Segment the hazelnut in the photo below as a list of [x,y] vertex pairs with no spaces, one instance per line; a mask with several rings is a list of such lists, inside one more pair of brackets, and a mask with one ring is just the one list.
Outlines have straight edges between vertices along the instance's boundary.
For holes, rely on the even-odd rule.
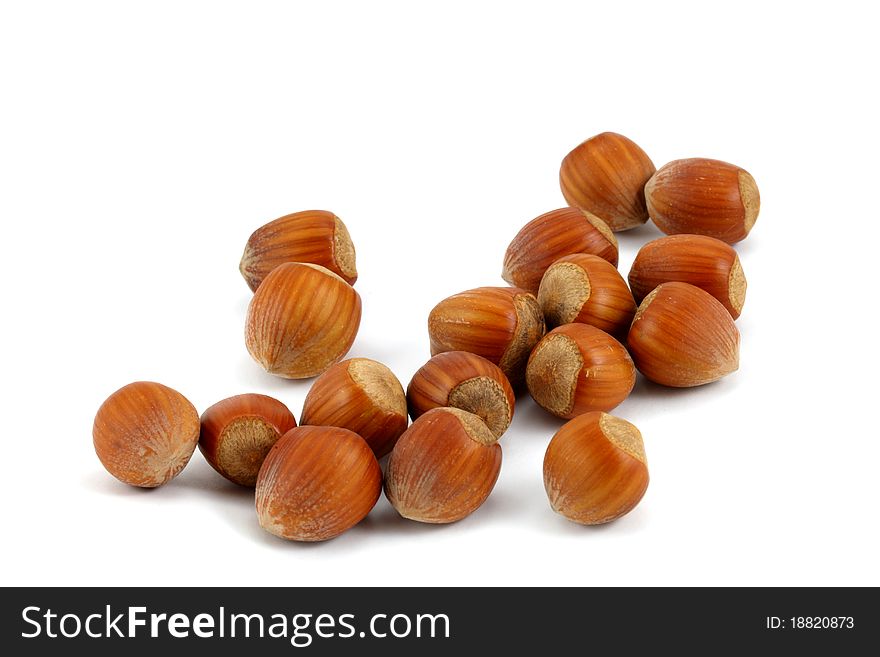
[[363,438],[379,459],[389,452],[408,425],[406,397],[401,384],[388,367],[376,361],[364,358],[354,358],[333,365],[315,381],[306,397],[300,422],[305,425],[335,426],[353,431]]
[[465,351],[479,355],[499,366],[514,387],[522,383],[526,361],[532,348],[544,334],[545,328],[543,316],[534,295],[515,287],[481,287],[451,296],[437,304],[430,313],[428,323],[431,351],[431,356],[448,351]]
[[361,299],[357,292],[339,276],[321,266],[304,263],[285,263],[275,268],[265,279],[253,296],[248,309],[245,336],[248,350],[255,360],[269,372],[287,378],[297,379],[312,377],[324,371],[348,352],[355,338],[361,318]]
[[643,300],[636,314],[627,339],[630,352],[638,370],[650,380],[663,385],[675,387],[692,387],[716,381],[738,369],[739,353],[739,333],[731,316],[721,303],[706,291],[687,283],[669,282],[659,286]]
[[563,160],[560,171],[560,183],[563,195],[569,204],[590,212],[606,222],[613,231],[627,230],[646,223],[648,216],[645,200],[644,186],[657,169],[643,150],[631,140],[619,134],[606,132],[586,140],[569,153]]
[[199,436],[199,416],[193,405],[180,393],[162,384],[151,382],[134,382],[119,389],[104,401],[96,415],[93,428],[93,442],[98,457],[107,471],[122,482],[135,486],[147,488],[158,487],[174,478],[187,464],[196,446]]
[[256,291],[263,279],[278,265],[289,262],[304,262],[323,266],[353,285],[357,278],[354,247],[345,225],[335,214],[321,210],[310,210],[290,214],[270,222],[259,228],[248,239],[240,264],[240,271],[252,291]]
[[527,223],[512,240],[505,253],[502,276],[506,282],[532,293],[536,293],[543,275],[547,268],[560,257],[573,253],[587,253],[601,257],[616,267],[618,262],[618,243],[613,233],[606,223],[591,213],[572,207],[567,207],[546,213]]
[[276,442],[263,462],[256,484],[256,510],[261,527],[274,535],[290,540],[314,542],[334,538],[362,520],[376,504],[382,488],[382,473],[374,454],[365,441],[351,430],[334,427],[300,426],[289,431]]
[[600,412],[591,412],[577,417],[563,425],[550,441],[545,456],[543,468],[545,488],[553,510],[574,522],[588,525],[607,523],[628,513],[639,503],[647,489],[649,478],[642,436],[637,428],[625,420]]
[[741,241],[749,234],[759,213],[760,201],[758,189],[752,176],[742,168],[722,161],[702,158],[693,158],[670,162],[659,169],[651,178],[645,187],[647,206],[652,220],[665,234],[677,234],[681,233],[707,235],[729,243]]
[[552,328],[573,322],[590,324],[611,334],[625,337],[636,310],[636,304],[626,283],[615,267],[600,257],[584,254],[573,254],[561,258],[549,267],[542,279],[537,298],[548,327]]
[[428,411],[418,418],[401,437],[391,454],[386,471],[385,492],[388,499],[402,517],[426,523],[450,523],[462,519],[480,507],[490,494],[497,480],[501,466],[502,454],[496,438],[479,417],[468,412],[453,408],[436,408]]
[[294,416],[283,403],[271,397],[259,394],[242,394],[225,399],[211,406],[202,414],[199,448],[208,463],[220,474],[234,483],[249,487],[255,486],[259,470],[268,452],[281,436],[297,425]]
[[629,282],[635,299],[639,302],[658,285],[668,282],[677,281],[691,284],[704,290],[721,302],[735,320],[739,317],[744,303],[747,283],[736,251],[727,243],[708,236],[680,234],[657,239],[644,245],[638,253],[629,274]]
[[632,360],[623,345],[607,333],[591,325],[574,323],[563,325],[549,332],[535,348],[529,359],[526,374],[526,381],[531,396],[542,408],[559,417],[568,419],[590,411],[607,411],[613,409],[628,397],[635,384],[635,369]]
[[436,355],[417,371],[407,388],[407,398],[411,417],[415,420],[429,410],[440,407],[454,407],[474,414],[481,418],[495,436],[500,437],[511,423],[515,405],[514,393],[507,378],[498,366],[475,354],[461,351],[451,351]]

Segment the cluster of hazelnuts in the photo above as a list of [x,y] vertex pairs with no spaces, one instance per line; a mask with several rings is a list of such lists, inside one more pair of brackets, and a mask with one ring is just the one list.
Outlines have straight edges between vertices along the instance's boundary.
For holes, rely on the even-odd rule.
[[[382,490],[402,517],[429,523],[450,523],[468,516],[488,498],[499,476],[503,451],[497,442],[514,418],[515,390],[527,388],[534,401],[553,415],[569,420],[550,441],[544,460],[544,483],[553,510],[583,525],[605,523],[626,514],[642,499],[649,480],[642,434],[630,422],[607,414],[632,392],[637,369],[649,380],[669,387],[692,387],[715,381],[738,368],[739,335],[734,323],[743,306],[746,282],[737,254],[730,245],[746,237],[758,215],[759,197],[753,178],[739,167],[711,159],[676,160],[657,170],[642,149],[624,136],[605,132],[582,143],[564,158],[559,179],[568,207],[546,213],[525,225],[506,250],[502,276],[511,287],[482,287],[456,294],[435,305],[427,321],[432,358],[414,375],[406,391],[387,366],[364,357],[344,360],[360,325],[361,300],[353,285],[357,277],[354,246],[343,222],[329,211],[307,211],[288,215],[259,228],[249,239],[239,268],[254,294],[247,313],[245,339],[250,355],[270,373],[295,379],[319,376],[305,398],[300,427],[284,403],[260,394],[244,394],[218,402],[199,416],[185,396],[159,383],[135,382],[110,395],[96,414],[93,435],[97,455],[109,472],[125,483],[145,487],[161,486],[182,471],[197,446],[211,466],[234,483],[255,488],[258,523],[269,532],[291,540],[318,541],[336,537],[369,514]],[[639,251],[626,282],[617,270],[618,247],[614,232],[638,226],[650,218],[669,236],[648,243]],[[384,476],[377,460],[389,454]]]

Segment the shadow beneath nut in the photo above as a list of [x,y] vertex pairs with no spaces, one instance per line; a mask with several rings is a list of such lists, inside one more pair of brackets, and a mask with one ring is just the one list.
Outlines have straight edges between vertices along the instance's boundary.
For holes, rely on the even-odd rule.
[[539,471],[534,480],[519,482],[518,486],[508,484],[500,490],[496,489],[483,505],[471,517],[480,525],[489,529],[495,523],[499,528],[510,527],[511,521],[515,519],[521,524],[530,526],[537,532],[575,538],[583,540],[603,534],[622,536],[639,533],[646,529],[648,514],[643,512],[639,505],[628,514],[612,522],[601,525],[581,525],[565,518],[552,510],[543,487],[543,482]]
[[288,379],[271,374],[262,369],[262,368],[246,354],[236,361],[235,377],[240,383],[242,389],[250,389],[267,391],[278,394],[297,394],[304,399],[315,378],[297,379]]
[[[737,252],[741,259],[747,259],[756,251],[760,249],[760,241],[750,237],[742,241],[731,245]],[[747,268],[746,262],[743,262],[743,267]],[[748,273],[746,270],[746,277]]]
[[367,535],[414,536],[445,531],[460,523],[442,524],[434,524],[415,521],[402,517],[383,496],[368,516],[349,532],[354,535],[360,534]]
[[645,531],[648,526],[648,514],[638,506],[626,515],[611,522],[598,525],[584,525],[574,522],[555,512],[548,505],[547,512],[536,525],[548,532],[552,532],[559,536],[582,540],[601,537],[612,538],[634,535]]
[[227,480],[211,468],[196,451],[183,471],[176,477],[162,486],[154,488],[142,488],[126,484],[117,480],[106,472],[96,470],[83,477],[82,481],[86,488],[101,494],[123,497],[132,497],[153,496],[158,498],[169,499],[192,495],[194,491],[198,494],[206,491],[213,496],[220,495],[232,498],[238,497],[253,500],[253,488],[242,487]]
[[116,479],[105,471],[96,469],[81,478],[84,488],[92,491],[101,494],[119,497],[134,498],[157,494],[162,488],[142,488],[126,484]]
[[631,248],[637,250],[641,248],[646,242],[666,236],[663,232],[659,230],[653,222],[648,219],[648,222],[632,229],[614,233],[620,247]]
[[374,541],[386,541],[397,536],[406,537],[410,540],[421,535],[427,535],[437,532],[448,531],[452,525],[435,525],[408,520],[400,516],[387,501],[384,497],[380,497],[375,508],[359,523],[339,536],[321,542],[302,542],[286,540],[275,536],[260,528],[255,515],[248,531],[240,527],[242,533],[259,539],[262,544],[274,549],[294,550],[302,554],[314,551],[341,557],[351,556],[353,550],[365,549],[375,545]]
[[282,550],[290,550],[292,545],[305,549],[315,549],[324,543],[309,543],[290,541],[274,535],[260,527],[255,509],[255,490],[228,481],[202,460],[198,467],[185,479],[179,482],[181,487],[185,487],[215,501],[212,507],[216,515],[235,531],[244,537],[271,549]]
[[[627,516],[607,525],[591,527],[578,525],[554,513],[547,502],[539,466],[531,475],[507,478],[503,469],[498,485],[483,505],[468,517],[451,524],[428,524],[402,518],[382,494],[370,514],[354,527],[333,539],[313,543],[290,541],[271,534],[260,527],[254,507],[254,490],[234,484],[221,476],[198,454],[194,454],[192,460],[179,476],[164,486],[154,489],[143,489],[126,485],[104,472],[97,469],[82,478],[83,485],[98,494],[134,498],[150,496],[150,504],[175,502],[181,499],[195,499],[205,513],[211,514],[245,539],[268,549],[291,551],[304,555],[314,550],[331,556],[343,558],[355,551],[373,548],[396,538],[408,543],[438,536],[487,530],[509,528],[512,523],[531,527],[537,532],[583,540],[599,535],[624,536],[642,531],[646,528],[648,515],[637,508]],[[520,419],[519,435],[527,431],[548,440],[563,421],[548,414],[533,402]],[[505,450],[506,458],[514,450]],[[524,448],[532,441],[523,441]]]
[[226,498],[235,499],[246,499],[253,503],[254,493],[254,488],[238,485],[228,480],[217,472],[197,453],[184,471],[174,480],[168,484],[182,490],[207,491],[214,495],[220,495]]
[[678,388],[665,386],[649,381],[639,373],[633,391],[623,403],[611,411],[612,414],[629,419],[634,417],[637,424],[639,418],[648,418],[671,412],[686,411],[704,399],[716,401],[725,395],[733,392],[737,386],[735,379],[728,377],[712,383],[689,388]]
[[174,479],[161,487],[150,489],[140,488],[123,484],[105,472],[96,471],[83,478],[84,486],[98,494],[132,498],[151,496],[150,504],[172,503],[184,499],[196,499],[206,513],[212,512],[233,529],[249,538],[269,543],[265,538],[274,538],[259,527],[254,507],[254,489],[237,485],[224,478],[206,463],[199,453],[195,453],[186,468]]
[[[516,436],[525,435],[549,439],[567,420],[555,416],[541,408],[529,395],[521,400],[518,399],[515,407],[514,416],[509,432]],[[502,438],[502,446],[504,443],[504,439],[508,437],[507,433]]]
[[[523,482],[523,485],[511,485],[510,481],[500,483],[476,513],[482,514],[482,524],[496,523],[500,525],[508,525],[512,518],[524,520],[536,514],[541,506],[546,506],[546,498],[540,483],[536,486],[530,485],[537,482]],[[537,475],[540,482],[540,468]]]

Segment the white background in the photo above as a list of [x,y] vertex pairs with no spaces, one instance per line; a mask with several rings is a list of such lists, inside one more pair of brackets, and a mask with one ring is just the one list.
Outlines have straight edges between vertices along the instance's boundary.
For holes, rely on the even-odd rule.
[[[878,129],[876,20],[859,4],[707,3],[535,3],[151,2],[4,3],[0,12],[0,204],[3,247],[3,543],[0,571],[3,584],[497,585],[502,584],[879,585],[877,347]],[[608,129],[627,134],[659,165],[688,155],[721,158],[748,168],[759,184],[763,205],[756,227],[739,249],[750,285],[743,315],[741,371],[720,383],[693,390],[670,390],[639,381],[633,394],[616,412],[643,430],[652,480],[641,506],[619,522],[591,530],[552,514],[541,484],[542,451],[560,422],[521,397],[513,427],[503,440],[504,464],[498,486],[483,508],[457,525],[435,528],[401,520],[383,498],[365,522],[336,540],[314,546],[283,542],[258,528],[251,493],[226,483],[197,454],[179,478],[155,492],[128,488],[103,471],[92,449],[91,421],[103,398],[132,379],[159,380],[185,393],[200,410],[226,396],[251,391],[278,396],[299,416],[309,382],[289,382],[263,373],[244,350],[243,321],[250,294],[236,267],[250,231],[289,211],[326,207],[344,218],[356,243],[364,319],[351,355],[376,358],[390,365],[404,383],[429,356],[425,317],[437,301],[462,289],[498,283],[504,248],[524,222],[563,203],[557,179],[561,158],[581,140]],[[651,224],[619,236],[624,274],[641,244],[660,235]]]

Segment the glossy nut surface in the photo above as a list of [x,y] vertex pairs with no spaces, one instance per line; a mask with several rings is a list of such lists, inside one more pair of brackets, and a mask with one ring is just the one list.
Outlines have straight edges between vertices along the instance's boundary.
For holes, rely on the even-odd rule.
[[556,512],[577,523],[589,525],[603,524],[619,518],[633,509],[643,497],[649,482],[647,463],[642,436],[637,428],[625,420],[600,412],[592,412],[577,417],[565,424],[553,437],[546,451],[544,462],[544,484],[551,506]]
[[240,271],[251,290],[255,291],[268,274],[279,265],[289,262],[303,262],[323,266],[353,285],[357,278],[355,249],[345,224],[333,213],[321,210],[308,210],[287,215],[266,224],[255,231],[249,238],[240,262]]
[[415,373],[406,391],[410,414],[414,420],[433,408],[453,407],[475,414],[483,420],[495,436],[500,437],[506,430],[512,421],[515,405],[515,395],[506,376],[496,365],[477,355],[461,351],[438,353]]
[[664,283],[677,281],[691,284],[704,290],[721,302],[735,320],[740,316],[745,299],[747,283],[737,252],[728,244],[712,237],[698,235],[680,234],[653,240],[642,247],[635,258],[628,277],[634,297],[639,302],[658,286]]
[[483,287],[459,293],[443,300],[431,310],[428,321],[431,355],[451,351],[465,351],[479,355],[499,366],[514,387],[522,382],[526,363],[531,350],[544,334],[545,327],[542,313],[535,297],[522,289],[509,287]]
[[385,495],[401,516],[424,523],[442,524],[454,522],[469,515],[482,505],[493,489],[500,471],[502,455],[495,437],[477,416],[455,408],[437,408],[428,411],[413,423],[400,439],[392,452],[387,468],[385,480]]
[[630,353],[639,371],[651,381],[671,387],[691,387],[713,382],[737,370],[739,363],[739,333],[730,314],[718,300],[700,288],[682,282],[670,282],[658,286],[642,302],[631,327],[627,341]]
[[537,298],[548,327],[552,328],[569,323],[582,323],[589,324],[618,337],[624,338],[636,311],[636,305],[628,286],[615,267],[599,257],[585,254],[573,254],[559,259],[549,268],[542,279]]
[[527,385],[531,396],[542,408],[559,417],[569,419],[586,412],[611,410],[627,398],[635,385],[635,370],[632,360],[623,345],[607,333],[587,324],[567,324],[550,331],[536,347],[529,360],[526,377]]
[[612,230],[618,231],[630,229],[645,223],[648,217],[645,199],[644,187],[656,168],[648,156],[635,142],[620,134],[606,132],[586,140],[570,152],[563,160],[560,171],[560,187],[568,204],[590,212],[606,222]]
[[248,309],[245,334],[246,346],[253,358],[270,373],[287,378],[299,379],[316,376],[344,357],[353,343],[359,327],[361,315],[361,299],[357,292],[337,275],[320,266],[303,263],[285,263],[274,269],[255,292]]
[[651,219],[666,234],[697,234],[710,236],[729,243],[739,242],[747,236],[755,224],[760,208],[760,196],[754,178],[742,168],[722,161],[703,158],[693,158],[670,162],[659,169],[651,178],[645,187],[646,200]]
[[255,486],[258,473],[263,461],[271,448],[279,438],[296,425],[295,417],[281,401],[265,395],[249,393],[227,398],[211,406],[202,414],[199,449],[210,465],[224,477],[237,484],[249,487]]
[[334,538],[358,523],[371,511],[381,493],[382,473],[372,450],[360,436],[348,430],[335,427],[301,426],[288,431],[271,449],[260,470],[256,486],[256,509],[260,526],[270,533],[289,540],[312,542]]
[[333,365],[314,382],[305,399],[301,420],[304,425],[334,426],[351,430],[361,436],[373,450],[378,459],[390,451],[408,424],[406,397],[403,388],[396,376],[383,364],[367,358],[353,358]]
[[110,395],[99,408],[93,424],[93,442],[97,455],[107,471],[122,482],[135,486],[147,488],[158,487],[174,478],[187,464],[196,446],[199,436],[199,416],[193,405],[180,393],[159,383],[142,381],[129,384]]
[[502,277],[508,283],[532,293],[537,293],[542,276],[549,266],[561,257],[574,253],[587,253],[601,257],[616,267],[618,262],[618,243],[613,233],[606,223],[594,215],[575,207],[566,207],[546,213],[527,223],[517,234],[508,247],[504,259]]

